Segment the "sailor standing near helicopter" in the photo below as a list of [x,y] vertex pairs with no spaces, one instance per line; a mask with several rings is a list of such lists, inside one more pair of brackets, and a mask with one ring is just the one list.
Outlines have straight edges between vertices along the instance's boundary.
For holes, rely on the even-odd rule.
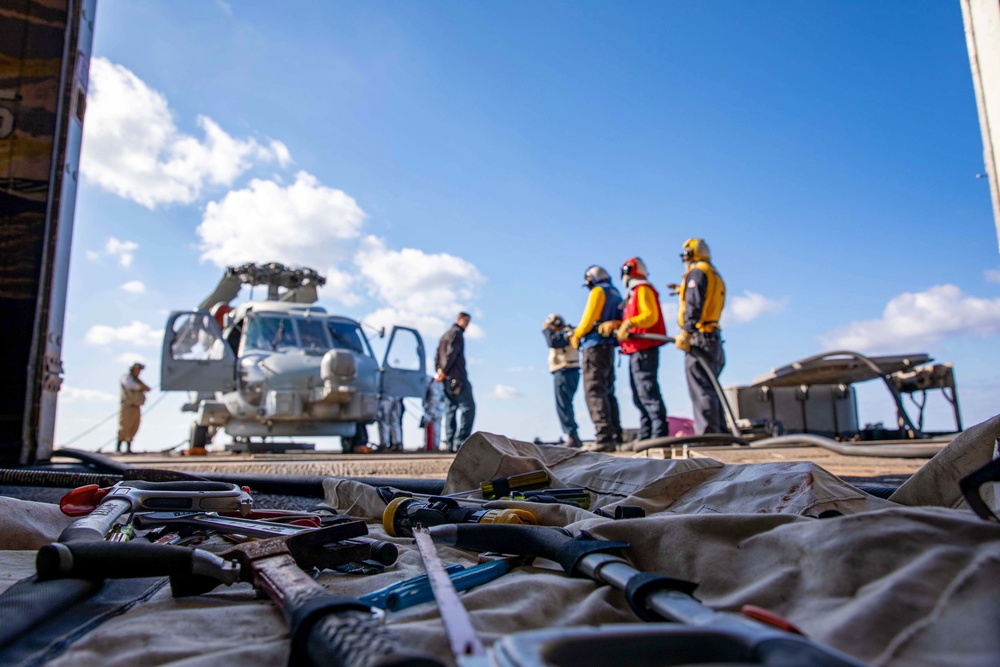
[[145,402],[145,395],[151,388],[139,379],[139,375],[144,365],[137,362],[130,367],[128,372],[120,379],[120,395],[119,428],[116,448],[118,453],[123,453],[131,453],[131,444],[138,430],[141,416],[141,407]]

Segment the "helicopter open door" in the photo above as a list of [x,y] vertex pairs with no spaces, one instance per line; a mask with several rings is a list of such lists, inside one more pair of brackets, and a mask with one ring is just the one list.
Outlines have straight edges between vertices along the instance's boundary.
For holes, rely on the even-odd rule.
[[426,373],[426,360],[424,346],[421,336],[415,329],[404,327],[394,327],[391,332],[381,370],[381,393],[386,396],[395,398],[408,397],[423,398],[426,390],[429,379]]
[[235,390],[235,354],[223,337],[213,316],[205,311],[181,311],[171,313],[166,326],[161,361],[161,389],[211,392]]

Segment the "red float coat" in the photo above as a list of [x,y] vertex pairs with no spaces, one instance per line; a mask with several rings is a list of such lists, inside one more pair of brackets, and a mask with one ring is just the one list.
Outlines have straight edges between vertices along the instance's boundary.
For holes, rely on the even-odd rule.
[[[633,328],[630,333],[635,334],[647,333],[665,335],[666,331],[658,293],[647,280],[632,280],[630,286],[628,297],[622,317],[623,321],[631,319],[640,314],[639,307],[639,290],[646,289],[651,291],[656,311],[656,322],[647,328]],[[665,342],[637,338],[631,336],[620,343],[620,351],[624,354],[631,354],[646,349],[661,346]]]

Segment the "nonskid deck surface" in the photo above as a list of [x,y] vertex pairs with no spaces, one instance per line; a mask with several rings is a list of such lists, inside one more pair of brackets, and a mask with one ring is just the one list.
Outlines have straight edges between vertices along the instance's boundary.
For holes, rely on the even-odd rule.
[[[211,453],[206,456],[186,457],[157,454],[135,454],[116,457],[120,461],[133,466],[209,472],[239,472],[262,474],[442,479],[446,477],[455,455],[445,452],[410,451],[401,453],[344,454],[337,452],[314,451],[273,454],[251,454]],[[729,464],[740,464],[811,461],[838,476],[853,479],[882,478],[903,480],[924,466],[928,459],[912,459],[846,456],[815,446],[767,449],[755,449],[733,446],[689,446],[686,451],[681,447],[652,450],[638,454],[630,452],[616,452],[617,457],[658,458],[707,457]]]

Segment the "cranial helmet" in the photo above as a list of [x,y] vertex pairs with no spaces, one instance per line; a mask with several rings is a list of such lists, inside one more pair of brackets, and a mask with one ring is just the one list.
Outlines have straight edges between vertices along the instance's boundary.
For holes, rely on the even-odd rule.
[[702,239],[692,238],[684,242],[682,252],[680,256],[682,260],[686,262],[707,261],[711,261],[711,254],[708,244]]
[[564,327],[565,323],[562,317],[559,314],[553,313],[547,317],[545,321],[547,325],[555,328],[559,328]]
[[633,257],[625,261],[621,268],[621,274],[623,283],[627,286],[630,279],[644,279],[648,278],[647,270],[643,261],[638,257]]
[[600,266],[596,265],[592,265],[585,271],[585,287],[592,287],[597,284],[604,282],[610,282],[610,276],[606,270]]

